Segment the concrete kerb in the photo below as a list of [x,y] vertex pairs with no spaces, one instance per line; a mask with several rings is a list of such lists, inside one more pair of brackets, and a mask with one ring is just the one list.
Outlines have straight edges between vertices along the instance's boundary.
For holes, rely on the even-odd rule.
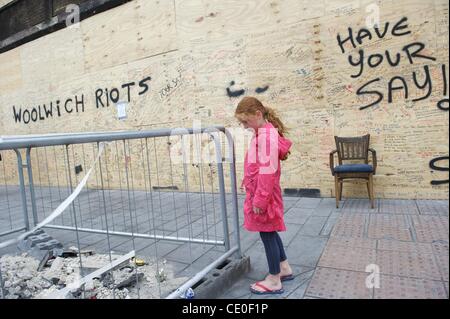
[[192,287],[195,293],[195,299],[216,299],[228,290],[243,276],[250,271],[250,257],[246,256],[236,260],[228,259],[209,273],[198,283]]

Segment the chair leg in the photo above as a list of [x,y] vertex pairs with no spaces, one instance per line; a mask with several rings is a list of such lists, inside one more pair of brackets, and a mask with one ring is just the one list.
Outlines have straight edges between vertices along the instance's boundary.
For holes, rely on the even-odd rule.
[[336,204],[336,208],[339,208],[339,183],[338,178],[339,177],[335,176],[335,190]]
[[370,188],[369,184],[369,182],[370,184],[369,179],[367,179],[367,183],[366,183],[368,194],[370,200],[371,197]]
[[369,176],[368,186],[369,190],[369,195],[371,202],[371,206],[373,210],[375,208],[374,201],[374,197],[373,180],[373,176],[371,173]]
[[340,182],[339,185],[339,200],[342,201],[343,186],[343,182]]

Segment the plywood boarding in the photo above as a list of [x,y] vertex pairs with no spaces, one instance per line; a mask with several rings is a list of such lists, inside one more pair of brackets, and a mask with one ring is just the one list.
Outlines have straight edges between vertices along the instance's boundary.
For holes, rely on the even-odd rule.
[[176,49],[175,13],[172,1],[151,1],[137,0],[95,16],[82,23],[84,49],[85,53],[85,67],[88,72],[94,72],[106,68],[171,51]]
[[[267,105],[275,108],[291,129],[290,136],[294,142],[291,158],[283,164],[282,186],[294,188],[318,188],[324,196],[334,195],[334,186],[328,163],[328,154],[334,147],[333,136],[373,135],[371,146],[378,151],[379,167],[375,182],[376,196],[388,198],[448,198],[448,185],[431,186],[430,181],[448,179],[448,173],[430,170],[429,163],[434,158],[448,155],[448,113],[437,108],[437,103],[443,98],[445,81],[442,72],[442,64],[448,69],[448,3],[444,1],[314,1],[225,1],[178,0],[173,1],[134,1],[84,21],[78,30],[63,30],[0,56],[0,61],[8,61],[8,67],[0,68],[4,74],[13,74],[10,80],[0,80],[0,100],[3,124],[0,134],[19,132],[24,134],[60,132],[127,130],[190,126],[201,120],[202,125],[237,125],[232,115],[240,97],[229,97],[226,90],[245,90],[245,94],[257,96]],[[27,107],[81,95],[85,98],[85,112],[66,114],[26,125],[14,123],[11,111],[12,105]],[[367,38],[354,49],[347,44],[343,55],[337,41],[337,34],[345,35],[349,27],[356,32],[365,26],[374,2],[379,5],[381,30],[387,22],[391,28],[404,17],[411,33],[403,36],[394,36],[389,32],[380,40],[372,30],[372,39]],[[360,69],[349,64],[348,57],[351,53],[355,60],[362,48],[366,55],[401,52],[399,66],[390,66],[386,60],[375,68],[366,66],[360,77],[352,78]],[[119,121],[114,103],[97,108],[96,93],[99,89],[111,91],[117,87],[121,99],[128,102],[127,120]],[[183,166],[163,160],[158,163],[161,173],[159,186],[170,186],[174,184],[183,189]],[[146,156],[138,142],[131,147],[137,155],[131,164],[138,173],[136,184],[145,189],[145,170],[139,168]],[[383,101],[376,106],[360,110],[375,99],[375,95],[357,95],[357,90],[366,83],[379,77],[379,81],[367,87],[383,93]],[[400,89],[394,92],[392,102],[388,104],[388,84],[396,76],[402,76],[408,84],[409,99]],[[436,60],[416,58],[410,63],[403,48],[414,42],[421,42],[426,46],[420,53]],[[429,97],[420,101],[411,101],[427,94],[427,85],[420,89],[414,84],[414,73],[419,84],[425,83],[425,66],[429,68],[433,89]],[[197,166],[190,166],[187,172],[192,189],[198,189],[201,179]],[[348,186],[343,195],[367,197],[365,186]],[[167,141],[160,141],[151,146],[151,152],[168,156]],[[121,183],[111,168],[108,172],[108,182],[115,187]],[[139,82],[150,77],[147,90],[143,95]],[[243,162],[243,142],[238,149],[238,161]],[[242,163],[238,163],[238,178],[242,178]],[[174,170],[175,181],[168,178],[170,169]],[[112,162],[116,156],[112,150],[107,159]],[[127,84],[133,83],[128,101]],[[267,88],[262,94],[255,93],[256,88]],[[155,172],[156,164],[152,161],[151,171]],[[444,160],[439,166],[449,166]]]
[[224,1],[214,0],[210,1],[202,0],[181,0],[176,1],[177,23],[178,40],[180,44],[191,45],[204,43],[219,42],[239,36],[250,34],[256,31],[279,27],[322,16],[325,10],[324,0],[321,0],[312,2],[304,0],[252,0],[242,1],[238,0]]

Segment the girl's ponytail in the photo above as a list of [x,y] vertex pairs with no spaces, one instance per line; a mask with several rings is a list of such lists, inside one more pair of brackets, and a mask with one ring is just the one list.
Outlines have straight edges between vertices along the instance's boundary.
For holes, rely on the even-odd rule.
[[274,109],[267,107],[265,107],[264,118],[268,121],[276,128],[277,128],[279,133],[282,137],[286,134],[288,130],[279,117]]

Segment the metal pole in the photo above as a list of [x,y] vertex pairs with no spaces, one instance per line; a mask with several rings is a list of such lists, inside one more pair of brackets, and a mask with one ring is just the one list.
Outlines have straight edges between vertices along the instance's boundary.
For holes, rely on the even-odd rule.
[[6,236],[11,234],[25,230],[29,230],[25,228],[27,227],[20,227],[22,228],[12,229],[9,231],[5,231],[7,232],[0,233],[0,237]]
[[3,277],[2,279],[1,264],[0,267],[0,285],[1,297],[0,299],[4,299],[6,296],[6,290],[5,292]]
[[216,153],[218,173],[218,178],[220,194],[220,201],[221,209],[223,224],[223,230],[224,234],[225,246],[226,250],[230,249],[229,227],[227,217],[226,196],[224,178],[223,163],[221,147],[220,139],[218,137],[218,133],[210,133],[213,138],[216,146]]
[[[110,236],[108,220],[106,205],[106,200],[104,186],[103,177],[103,173],[102,169],[101,160],[99,160],[99,169],[101,185],[101,190],[103,202],[103,210],[105,218],[106,230],[107,239],[108,247],[108,251],[110,263],[112,263],[112,256],[111,249]],[[116,294],[116,290],[114,286],[113,291],[113,299],[117,299],[115,298]],[[100,152],[100,146],[98,143],[97,146],[98,152]],[[108,170],[107,165],[106,167],[106,173]],[[105,153],[104,157],[106,158],[107,156]],[[110,203],[112,205],[111,200]]]
[[[10,228],[13,229],[13,226],[11,212],[10,202],[8,192],[9,194],[8,184],[6,174],[5,163],[6,162],[2,161],[3,170],[4,182],[6,193],[5,191],[6,197],[6,201],[8,210],[8,214],[9,220]],[[1,233],[0,235],[1,237]]]
[[235,150],[234,140],[229,130],[225,130],[225,134],[227,138],[229,147],[229,156],[228,160],[230,161],[230,173],[231,185],[232,199],[233,217],[235,229],[235,235],[236,243],[238,247],[237,256],[238,258],[242,258],[242,253],[240,239],[240,232],[239,213],[237,197],[237,190],[236,173]]
[[31,159],[31,148],[27,148],[26,152],[26,156],[27,164],[26,162],[27,167],[29,182],[30,193],[32,205],[32,210],[34,226],[38,225],[38,220],[36,202],[35,191],[34,187],[32,170]]
[[[148,131],[120,132],[101,133],[89,134],[73,134],[50,136],[44,136],[21,138],[3,138],[3,142],[0,145],[0,150],[5,150],[48,146],[61,145],[69,145],[102,142],[107,142],[119,140],[125,140],[147,138],[161,137],[193,134],[194,129],[190,128],[186,129],[163,129]],[[203,128],[199,130],[196,130],[196,133],[204,133],[212,130],[225,132],[225,127],[212,127],[210,128]]]
[[24,181],[22,157],[20,153],[17,149],[13,150],[16,152],[18,163],[18,168],[19,178],[20,188],[22,203],[23,215],[24,219],[25,227],[27,231],[30,230],[29,222],[28,218],[28,214],[26,198],[25,185]]
[[68,226],[48,225],[43,227],[45,228],[63,230],[68,230],[82,232],[100,234],[108,234],[111,236],[132,237],[136,238],[151,239],[163,240],[175,242],[189,243],[189,242],[202,244],[215,245],[224,245],[224,241],[216,241],[210,240],[196,239],[181,237],[177,237],[158,235],[140,234],[136,233],[126,232],[111,231],[107,232],[106,230],[99,230],[84,228],[77,228]]
[[[72,180],[71,170],[69,152],[69,145],[66,145],[65,147],[67,159],[66,158],[67,163],[68,175],[69,181],[70,193],[73,193],[73,189]],[[72,201],[72,211],[74,219],[76,235],[78,250],[81,251],[81,247],[80,242],[79,233],[76,215],[76,209],[74,201]],[[82,272],[83,268],[83,264],[82,261],[81,254],[79,254],[79,259],[80,269]]]

